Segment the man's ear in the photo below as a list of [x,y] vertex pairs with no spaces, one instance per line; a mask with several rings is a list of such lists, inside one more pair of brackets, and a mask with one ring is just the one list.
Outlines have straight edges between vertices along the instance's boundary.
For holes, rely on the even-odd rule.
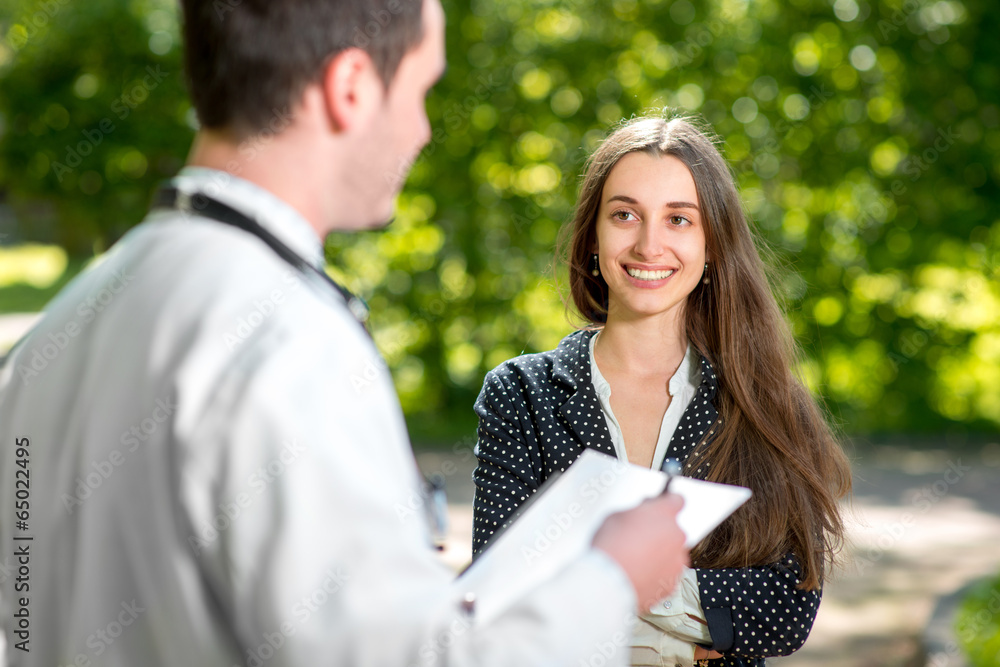
[[323,98],[327,112],[334,130],[340,132],[350,129],[365,122],[370,115],[382,102],[385,94],[384,87],[373,62],[367,52],[357,48],[350,48],[342,51],[332,58],[325,68],[321,82]]

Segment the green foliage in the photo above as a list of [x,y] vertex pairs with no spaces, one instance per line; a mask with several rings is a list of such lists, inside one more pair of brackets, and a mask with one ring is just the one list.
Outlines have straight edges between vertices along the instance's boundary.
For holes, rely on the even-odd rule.
[[974,667],[994,667],[1000,663],[1000,575],[997,578],[976,588],[962,601],[955,619],[955,631],[964,652]]
[[185,122],[189,108],[181,68],[176,3],[170,0],[98,0],[73,4],[69,0],[5,1],[11,20],[0,21],[0,111],[3,134],[0,140],[0,181],[21,222],[13,234],[20,239],[57,242],[76,255],[103,249],[141,219],[148,207],[150,194],[157,182],[174,174],[181,165],[193,132]]
[[[0,246],[0,313],[28,313],[37,312],[63,288],[71,279],[85,267],[87,261],[82,258],[69,259],[63,249],[57,246],[24,245],[10,250]],[[0,349],[0,354],[4,353],[5,349]]]
[[[331,238],[327,252],[334,271],[373,305],[376,339],[392,367],[406,410],[411,415],[467,414],[485,371],[515,354],[552,348],[569,329],[552,265],[555,234],[570,215],[584,159],[620,119],[669,107],[703,115],[720,135],[757,228],[782,260],[777,285],[805,354],[799,371],[814,390],[826,397],[847,431],[996,430],[1000,417],[1000,46],[991,37],[1000,21],[988,0],[898,0],[891,2],[804,0],[612,0],[601,2],[530,0],[447,0],[449,69],[428,103],[434,137],[414,168],[389,231]],[[0,181],[21,223],[14,237],[60,242],[75,253],[107,245],[140,218],[153,183],[177,170],[191,135],[182,81],[174,4],[156,0],[67,4],[7,0],[13,20],[0,23],[0,128]],[[53,166],[106,117],[115,127],[80,165],[60,179]],[[158,65],[168,74],[126,118],[119,119],[111,108]],[[61,9],[26,41],[17,28],[52,4]]]

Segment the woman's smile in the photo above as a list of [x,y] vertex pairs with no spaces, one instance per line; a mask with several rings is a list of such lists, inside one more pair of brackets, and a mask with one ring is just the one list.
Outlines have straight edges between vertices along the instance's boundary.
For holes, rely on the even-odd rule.
[[675,273],[676,269],[672,268],[666,269],[655,268],[649,269],[633,265],[623,265],[622,268],[631,279],[632,283],[641,288],[656,288],[666,284],[669,278]]

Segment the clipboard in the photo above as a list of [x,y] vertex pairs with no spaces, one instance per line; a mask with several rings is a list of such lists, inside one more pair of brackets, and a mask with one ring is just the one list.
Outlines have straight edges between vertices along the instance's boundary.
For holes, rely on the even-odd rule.
[[[588,448],[563,474],[549,480],[523,507],[515,520],[493,536],[484,552],[460,575],[455,584],[463,594],[472,594],[476,601],[476,623],[488,623],[536,587],[550,579],[590,549],[595,533],[609,515],[635,507],[645,499],[661,494],[669,478],[665,473],[634,465]],[[673,476],[669,492],[683,496],[685,504],[678,516],[678,524],[685,534],[688,549],[697,544],[752,495],[749,489],[678,476]]]

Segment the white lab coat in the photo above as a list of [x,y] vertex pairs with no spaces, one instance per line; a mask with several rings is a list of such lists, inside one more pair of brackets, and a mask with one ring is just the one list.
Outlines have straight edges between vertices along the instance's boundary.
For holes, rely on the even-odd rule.
[[[233,227],[173,211],[155,212],[53,300],[39,324],[15,348],[0,373],[0,574],[9,665],[221,666],[332,665],[623,665],[628,659],[628,626],[636,598],[621,568],[594,550],[487,628],[459,610],[460,589],[430,547],[421,502],[419,479],[391,378],[369,338],[330,286],[295,270],[256,238]],[[320,242],[303,218],[270,193],[222,172],[186,168],[175,182],[185,192],[203,191],[251,215],[314,265],[323,261]],[[19,468],[31,476],[27,510],[16,507]],[[17,527],[17,511],[27,511],[26,530]]]

